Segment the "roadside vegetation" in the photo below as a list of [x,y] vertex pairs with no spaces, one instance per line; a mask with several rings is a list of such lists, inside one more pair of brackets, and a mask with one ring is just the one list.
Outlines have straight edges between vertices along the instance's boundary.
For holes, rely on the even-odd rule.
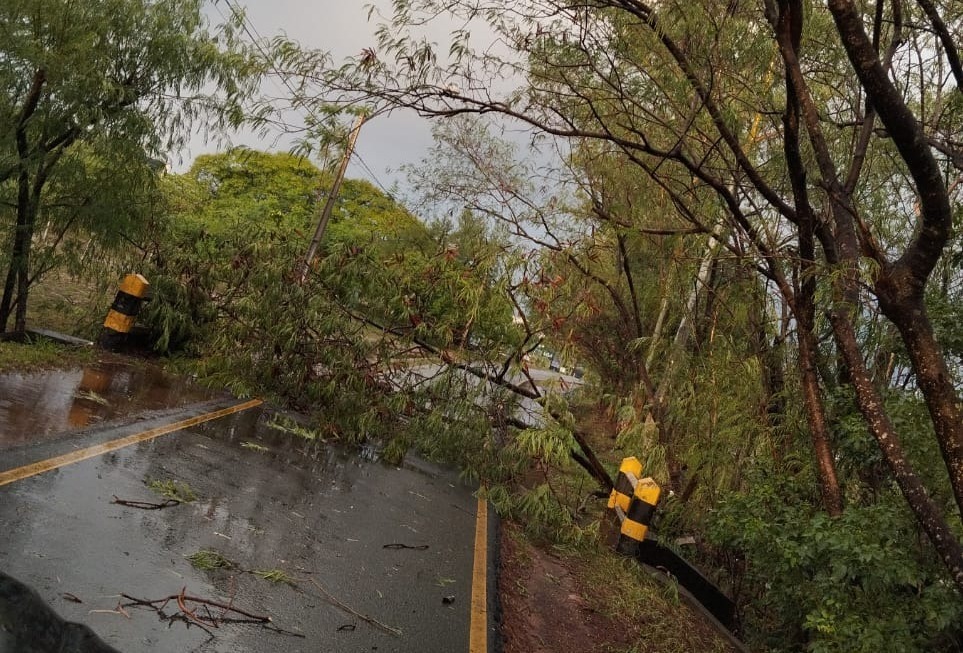
[[732,651],[732,646],[701,617],[687,607],[676,585],[670,580],[663,584],[656,582],[633,560],[620,556],[610,549],[547,550],[536,546],[510,523],[503,532],[500,553],[504,567],[514,573],[501,575],[500,593],[503,613],[503,632],[506,651],[526,651],[572,649],[574,642],[584,642],[587,650],[609,653],[680,653],[694,651],[717,653]]
[[0,373],[11,372],[25,372],[57,368],[74,365],[81,365],[90,361],[93,356],[93,351],[56,344],[39,338],[28,342],[21,342],[0,340]]
[[[621,457],[635,454],[664,489],[657,528],[664,537],[696,542],[687,552],[738,602],[742,634],[753,649],[781,651],[954,651],[963,646],[963,410],[959,395],[963,357],[961,218],[963,99],[963,5],[946,2],[813,3],[774,0],[751,6],[707,0],[684,4],[527,2],[394,1],[379,22],[379,43],[343,64],[280,38],[255,47],[242,37],[243,15],[220,27],[206,24],[198,2],[15,0],[0,6],[0,23],[7,31],[0,66],[0,331],[15,333],[47,315],[92,336],[102,311],[117,278],[134,269],[150,279],[154,295],[141,318],[154,348],[213,385],[265,396],[308,417],[290,430],[316,439],[375,444],[384,460],[399,461],[410,449],[459,466],[526,538],[592,569],[612,518],[601,507]],[[311,160],[338,160],[352,113],[410,109],[438,118],[433,152],[410,170],[404,197],[361,180],[346,180],[316,259],[303,258],[334,174]],[[201,120],[215,134],[242,123],[266,129],[285,108],[255,97],[267,70],[298,81],[292,102],[313,115],[297,155],[236,149],[199,157],[183,174],[168,173],[160,163]],[[418,37],[424,19],[449,13],[498,34],[502,48],[477,47],[465,30],[442,49]],[[586,370],[586,386],[547,393],[529,374],[538,359]],[[50,361],[52,350],[0,342],[0,356]],[[506,124],[525,125],[534,135],[525,146],[499,136]]]

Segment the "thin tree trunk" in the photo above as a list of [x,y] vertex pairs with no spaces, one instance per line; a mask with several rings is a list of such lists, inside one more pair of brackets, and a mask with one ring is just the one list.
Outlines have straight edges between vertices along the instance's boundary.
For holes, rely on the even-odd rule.
[[665,285],[666,290],[663,295],[658,316],[653,329],[645,361],[646,368],[651,369],[653,364],[662,335],[669,308],[669,293],[667,289],[671,278],[671,269]]
[[3,295],[0,299],[0,333],[6,333],[8,323],[12,304],[14,291],[16,287],[17,273],[17,267],[12,260],[8,267],[4,287]]
[[843,507],[842,494],[837,475],[834,457],[830,442],[823,397],[819,387],[818,374],[816,367],[816,343],[811,324],[799,318],[797,331],[798,335],[798,351],[803,400],[808,420],[811,439],[817,463],[823,504],[828,514],[833,517],[841,516]]
[[905,300],[894,305],[881,299],[881,307],[885,315],[894,323],[905,345],[935,429],[943,458],[948,471],[959,513],[963,517],[963,416],[953,381],[933,331],[932,326],[922,301]]
[[[787,101],[783,119],[785,134],[783,146],[796,207],[800,265],[798,288],[795,293],[794,311],[796,316],[798,344],[798,364],[805,408],[809,423],[810,435],[816,460],[824,507],[831,516],[839,516],[842,512],[842,493],[839,485],[835,462],[829,439],[824,400],[819,385],[819,376],[817,368],[817,344],[814,334],[816,281],[814,275],[816,218],[809,197],[807,173],[800,149],[800,129],[801,105],[798,79],[794,78],[796,55],[800,46],[802,30],[802,8],[799,2],[783,2],[774,25],[786,66],[785,82]],[[835,257],[833,250],[826,250],[828,256]],[[793,302],[793,297],[786,297],[786,301]]]
[[849,368],[858,406],[879,446],[885,460],[906,500],[958,588],[963,592],[963,547],[947,522],[939,508],[927,492],[920,478],[907,458],[898,436],[883,407],[883,402],[862,359],[851,320],[844,312],[832,310],[830,316],[836,342]]
[[[29,241],[26,237],[30,231],[30,220],[31,198],[28,171],[22,168],[18,180],[18,187],[17,218],[12,240],[10,262],[5,281],[3,295],[0,299],[0,328],[5,333],[14,304],[14,296],[23,286],[23,279],[26,275],[24,263],[26,254],[26,248]],[[22,330],[15,321],[14,331]],[[22,298],[18,298],[20,304],[25,304]],[[19,317],[20,311],[18,306],[17,313]]]
[[[20,262],[18,274],[17,301],[14,323],[14,332],[23,334],[26,330],[26,313],[28,302],[28,295],[30,282],[29,275],[29,247],[24,247]],[[26,237],[28,239],[32,238],[32,227]]]
[[714,227],[701,260],[697,276],[687,299],[685,308],[670,349],[667,363],[655,395],[652,399],[652,404],[661,406],[664,401],[673,375],[682,355],[682,350],[686,348],[693,332],[693,326],[700,290],[707,286],[713,263],[717,253],[722,244],[722,238],[726,230],[726,221],[719,221]]

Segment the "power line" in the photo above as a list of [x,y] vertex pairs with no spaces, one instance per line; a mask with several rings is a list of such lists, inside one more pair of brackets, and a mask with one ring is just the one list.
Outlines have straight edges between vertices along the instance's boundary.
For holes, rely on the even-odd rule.
[[[296,98],[298,94],[288,81],[287,77],[274,66],[272,59],[260,44],[264,39],[255,26],[248,18],[245,12],[232,0],[224,0],[225,4],[230,8],[235,17],[241,19],[241,26],[253,45],[269,64],[269,68],[281,81],[292,95],[292,99]],[[364,160],[356,150],[353,155],[375,183],[388,198],[394,199],[393,194],[382,183],[377,176]],[[300,106],[305,111],[316,121],[321,124],[320,120],[310,107],[302,102]],[[219,13],[227,19],[218,7]]]
[[[297,92],[290,84],[286,76],[281,73],[274,65],[273,60],[260,44],[263,39],[256,27],[248,18],[246,14],[236,3],[231,0],[224,0],[225,4],[230,8],[233,15],[241,20],[241,26],[251,43],[258,51],[269,65],[270,70],[285,86],[292,95],[292,99],[297,97]],[[316,120],[318,120],[317,116],[312,112],[310,108],[302,103],[303,108]],[[227,19],[218,6],[218,11],[225,20]]]
[[354,155],[362,167],[370,176],[372,180],[382,191],[386,196],[393,200],[395,199],[391,191],[383,185],[376,175],[364,160],[362,156],[355,151]]

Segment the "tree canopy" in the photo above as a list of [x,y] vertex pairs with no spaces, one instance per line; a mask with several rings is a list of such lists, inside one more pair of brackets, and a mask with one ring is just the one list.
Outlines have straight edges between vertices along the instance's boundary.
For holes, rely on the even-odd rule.
[[0,33],[3,43],[0,58],[0,190],[4,197],[0,231],[7,243],[2,260],[6,271],[0,306],[0,330],[5,330],[15,306],[14,331],[24,330],[29,286],[44,269],[30,260],[38,221],[52,221],[60,231],[83,226],[101,233],[122,232],[138,227],[137,205],[152,181],[152,173],[198,124],[209,134],[244,120],[243,105],[255,90],[260,70],[227,24],[212,33],[201,9],[202,1],[128,0],[82,3],[59,0],[13,0],[0,7]]

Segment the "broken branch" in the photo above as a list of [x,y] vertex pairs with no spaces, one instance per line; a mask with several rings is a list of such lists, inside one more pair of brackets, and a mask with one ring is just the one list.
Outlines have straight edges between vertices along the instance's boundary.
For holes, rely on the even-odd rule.
[[325,597],[329,601],[346,612],[361,619],[385,632],[399,637],[403,633],[400,629],[389,626],[371,617],[358,612],[335,597],[325,589],[318,582],[313,579],[308,579]]

